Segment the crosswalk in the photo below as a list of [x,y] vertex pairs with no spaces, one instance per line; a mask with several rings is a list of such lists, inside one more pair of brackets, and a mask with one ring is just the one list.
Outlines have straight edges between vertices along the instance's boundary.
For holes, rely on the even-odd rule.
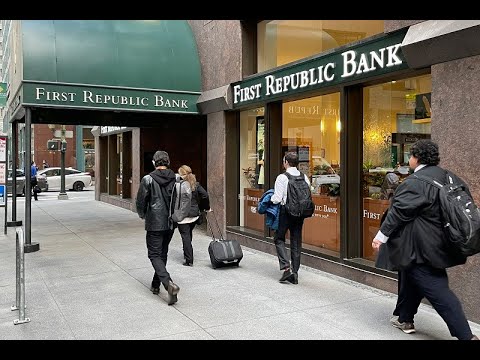
[[[43,193],[38,194],[38,201],[45,201],[58,200],[58,192],[50,192],[52,193],[47,192],[43,192]],[[17,202],[25,202],[25,197],[21,196],[23,197],[17,197]],[[9,196],[9,202],[13,201],[12,200],[11,196],[10,198]],[[32,195],[32,202],[35,201]],[[69,196],[70,198],[70,194],[68,194]]]
[[[38,201],[35,201],[32,194],[32,203],[36,203],[44,201],[59,201],[58,197],[59,193],[58,191],[46,191],[48,192],[43,192],[38,194]],[[81,192],[69,191],[66,192],[68,196],[69,199],[73,199],[87,197],[91,191],[85,191],[85,190]],[[19,197],[21,196],[17,197],[17,202],[21,203],[26,201],[24,196]],[[12,200],[12,198],[10,194],[8,200],[10,204]]]

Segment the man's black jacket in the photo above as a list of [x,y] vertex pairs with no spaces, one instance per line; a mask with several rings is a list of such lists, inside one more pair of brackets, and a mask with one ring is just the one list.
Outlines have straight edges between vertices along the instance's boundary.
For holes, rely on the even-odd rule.
[[136,201],[136,206],[137,212],[141,219],[145,219],[145,230],[150,231],[163,231],[171,229],[169,225],[170,203],[174,186],[176,180],[174,172],[170,169],[160,170],[157,169],[142,178],[138,191]]
[[[439,191],[437,187],[417,178],[412,174],[399,185],[395,192],[387,215],[379,230],[390,239],[383,246],[388,255],[388,263],[385,267],[389,270],[402,270],[414,263],[421,264],[427,264],[435,268],[443,269],[465,263],[466,258],[451,250],[451,246],[443,231],[440,207],[438,195]],[[427,176],[435,179],[443,185],[446,181],[445,171],[437,166],[427,166],[419,170],[415,174]],[[464,183],[460,178],[456,177],[456,181]]]

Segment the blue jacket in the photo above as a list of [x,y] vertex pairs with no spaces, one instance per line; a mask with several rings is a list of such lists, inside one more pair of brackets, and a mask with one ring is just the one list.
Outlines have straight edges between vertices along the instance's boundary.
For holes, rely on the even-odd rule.
[[271,198],[274,193],[274,189],[270,189],[263,194],[258,203],[257,210],[259,214],[266,214],[266,225],[273,230],[277,230],[279,223],[279,211],[280,207],[279,204],[274,204],[271,202]]

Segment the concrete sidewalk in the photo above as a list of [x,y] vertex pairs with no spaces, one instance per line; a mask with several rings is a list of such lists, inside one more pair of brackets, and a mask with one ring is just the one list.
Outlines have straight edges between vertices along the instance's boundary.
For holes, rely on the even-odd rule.
[[[32,319],[29,323],[14,325],[13,321],[18,318],[18,311],[11,311],[10,306],[15,303],[15,229],[9,227],[7,236],[0,235],[0,339],[274,339],[393,339],[410,340],[433,339],[452,339],[444,322],[431,307],[422,304],[416,317],[416,334],[408,335],[390,325],[389,321],[397,296],[304,266],[299,271],[299,285],[278,283],[281,274],[276,257],[243,246],[244,256],[239,268],[212,269],[207,250],[211,238],[201,228],[194,231],[194,250],[195,260],[193,268],[182,266],[183,257],[181,240],[177,230],[170,246],[167,269],[180,288],[177,305],[171,306],[166,305],[166,291],[162,288],[159,297],[149,291],[153,270],[147,255],[143,222],[135,213],[93,200],[93,191],[69,192],[69,200],[56,201],[56,193],[42,193],[37,202],[32,202],[32,242],[40,242],[40,252],[25,254],[26,302],[26,316]],[[19,200],[17,219],[23,219],[23,200]],[[480,336],[480,325],[471,322],[473,332]]]

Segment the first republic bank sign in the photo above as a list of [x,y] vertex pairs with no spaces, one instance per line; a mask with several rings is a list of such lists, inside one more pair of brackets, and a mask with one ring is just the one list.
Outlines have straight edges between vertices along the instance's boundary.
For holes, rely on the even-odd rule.
[[345,46],[336,51],[285,66],[268,73],[264,73],[237,83],[232,83],[233,99],[233,108],[238,108],[255,103],[262,103],[321,88],[364,79],[409,68],[401,51],[401,44],[407,30],[403,30],[392,34],[379,36],[355,46]]
[[33,81],[24,81],[23,88],[23,106],[46,106],[51,107],[74,108],[111,110],[116,111],[122,110],[148,112],[147,111],[177,113],[187,113],[198,114],[196,103],[200,94],[199,92],[166,90],[144,89],[127,88],[59,83],[50,83],[44,82],[40,83]]

